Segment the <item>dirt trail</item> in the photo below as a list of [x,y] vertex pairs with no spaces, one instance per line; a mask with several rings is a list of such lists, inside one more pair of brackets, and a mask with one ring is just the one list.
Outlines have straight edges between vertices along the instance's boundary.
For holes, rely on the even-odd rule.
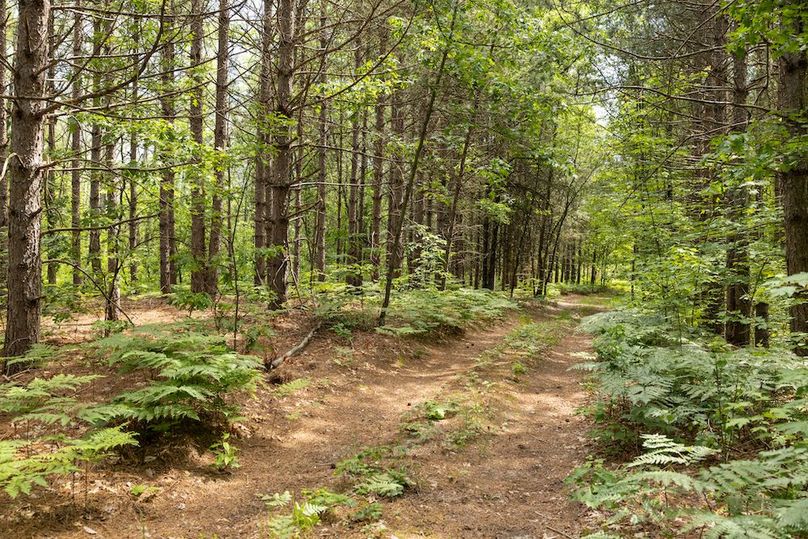
[[[551,324],[588,310],[584,299],[572,297],[554,307],[522,311],[503,322],[468,331],[463,337],[443,343],[414,343],[372,335],[356,335],[350,349],[326,338],[317,339],[302,356],[284,368],[289,379],[304,378],[311,384],[283,398],[267,389],[247,406],[246,414],[251,430],[238,442],[241,467],[230,476],[210,473],[205,457],[192,456],[180,465],[152,470],[132,469],[128,480],[160,487],[159,493],[147,502],[133,501],[122,491],[100,507],[95,518],[78,523],[66,520],[35,536],[116,537],[258,537],[268,515],[260,494],[325,487],[337,489],[342,485],[334,476],[334,464],[368,447],[399,443],[402,438],[402,425],[418,403],[468,396],[485,405],[484,426],[470,434],[468,444],[446,444],[447,429],[463,428],[458,419],[440,423],[436,438],[412,446],[403,461],[418,487],[393,501],[383,503],[383,530],[377,537],[484,538],[539,538],[577,537],[581,529],[581,508],[569,501],[563,479],[587,454],[586,423],[575,411],[586,399],[579,374],[568,369],[590,350],[589,338],[574,331],[574,321],[558,327],[564,333],[558,343],[531,361],[526,373],[513,376],[513,358],[504,343],[514,329],[532,321]],[[315,528],[311,537],[368,537],[368,529],[334,522]],[[110,484],[126,484],[127,471],[122,469],[95,486],[96,493]],[[480,366],[487,350],[492,359]]]

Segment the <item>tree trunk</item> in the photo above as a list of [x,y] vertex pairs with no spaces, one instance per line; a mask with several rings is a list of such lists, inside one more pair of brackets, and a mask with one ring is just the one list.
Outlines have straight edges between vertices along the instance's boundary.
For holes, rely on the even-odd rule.
[[[792,275],[808,272],[808,158],[804,152],[794,157],[791,166],[780,173],[780,181],[784,218],[786,266],[788,275]],[[808,135],[808,130],[804,122],[804,116],[808,103],[808,52],[787,52],[779,59],[779,102],[780,112],[786,115],[785,122],[792,140],[797,140]],[[791,331],[795,333],[808,333],[808,294],[802,293],[798,298],[803,302],[791,308]],[[808,356],[808,344],[803,344],[796,347],[795,352],[802,356]],[[790,34],[800,35],[804,30],[798,21],[795,28],[784,29]]]
[[[8,154],[7,122],[6,99],[1,96],[8,94],[7,83],[6,62],[0,62],[0,163],[4,163]],[[8,219],[8,175],[4,174],[0,179],[0,242],[3,242],[0,246],[0,256],[4,258],[1,270],[5,270],[5,258],[7,251],[6,247]],[[6,41],[8,17],[5,16],[7,8],[7,0],[0,0],[0,14],[4,14],[0,19],[0,57],[7,58],[7,45]],[[2,271],[3,276],[6,271]]]
[[267,245],[268,215],[268,186],[270,182],[271,170],[270,145],[271,141],[270,132],[270,126],[267,121],[272,109],[272,65],[271,52],[272,48],[273,8],[273,0],[264,0],[264,9],[262,29],[262,37],[258,105],[260,113],[257,125],[257,139],[259,143],[256,158],[256,166],[254,196],[254,228],[255,266],[254,283],[258,286],[266,284],[266,256],[263,252]]
[[[91,132],[91,146],[90,159],[93,168],[90,173],[90,191],[89,198],[90,224],[95,227],[89,231],[89,238],[88,255],[95,278],[98,279],[101,273],[101,230],[98,226],[101,212],[101,170],[103,166],[101,161],[102,145],[102,127],[99,121],[95,121],[92,125]],[[98,58],[102,52],[102,44],[106,30],[106,23],[101,15],[96,15],[93,21],[93,46],[92,51],[93,57]],[[101,98],[99,94],[101,87],[101,70],[96,68],[92,78],[92,91],[96,94],[92,101],[93,108],[97,110],[101,108]]]
[[[176,249],[174,245],[175,239],[174,206],[175,173],[171,165],[173,159],[168,150],[162,148],[160,158],[163,168],[161,175],[159,190],[159,259],[160,289],[162,294],[169,294],[172,290],[172,285],[176,283],[176,274],[174,256]],[[173,95],[175,83],[173,73],[175,60],[173,39],[169,38],[163,48],[161,60],[161,89],[160,102],[162,115],[172,128],[175,120],[175,104]],[[167,35],[171,36],[173,32],[173,25],[169,18],[166,23],[165,30]]]
[[225,162],[224,155],[227,150],[228,141],[227,124],[229,49],[228,37],[230,21],[229,0],[219,0],[218,42],[215,109],[214,146],[216,151],[223,158],[216,165],[214,171],[214,180],[210,232],[208,251],[208,260],[206,292],[212,296],[217,294],[218,288],[218,265],[217,260],[220,251],[222,219],[222,195],[225,185]]
[[[71,227],[73,228],[71,240],[72,282],[75,287],[81,286],[83,282],[83,275],[81,270],[81,180],[82,129],[80,123],[77,119],[71,118],[71,151],[73,157],[71,161]],[[79,57],[82,53],[83,32],[82,23],[83,19],[80,7],[80,0],[76,0],[77,9],[75,13],[72,48],[74,57]],[[74,68],[72,88],[72,98],[77,101],[81,95],[82,87],[81,66],[77,65]]]
[[[40,242],[41,194],[43,175],[43,108],[48,60],[48,23],[51,5],[49,0],[18,0],[18,25],[13,74],[14,95],[12,117],[11,152],[16,156],[10,162],[8,297],[4,351],[6,357],[19,356],[28,351],[39,340],[42,287]],[[25,368],[23,362],[5,366],[8,374]]]
[[[371,278],[375,283],[379,279],[381,260],[381,214],[383,193],[384,151],[386,143],[385,130],[385,116],[386,98],[385,94],[379,94],[375,106],[375,118],[374,125],[375,131],[373,143],[373,152],[372,207],[370,241],[370,260],[372,268]],[[385,53],[387,45],[387,33],[382,29],[380,37],[380,55]]]
[[[295,216],[293,224],[292,261],[291,273],[293,282],[298,284],[300,273],[300,265],[302,238],[302,189],[301,185],[303,181],[303,163],[305,155],[305,148],[299,143],[295,160],[294,182],[296,184],[293,190],[294,194],[294,214]],[[297,123],[297,140],[302,142],[304,135],[303,111],[301,108]]]
[[[403,177],[403,170],[404,164],[400,149],[394,154],[390,167],[388,187],[388,211],[387,234],[387,260],[393,264],[393,277],[400,276],[400,266],[403,255],[403,249],[398,245],[394,247],[395,231],[398,227],[398,222],[403,220],[404,215],[401,209],[402,201]],[[391,98],[391,127],[394,135],[398,141],[402,141],[404,134],[404,116],[401,103],[402,90],[395,90]]]
[[[362,275],[358,267],[361,262],[361,254],[362,246],[359,225],[359,183],[364,180],[359,176],[360,164],[360,141],[362,112],[358,106],[353,112],[351,119],[352,128],[351,135],[351,158],[350,181],[348,201],[348,228],[347,263],[349,267],[346,273],[346,284],[357,287],[362,286]],[[355,71],[358,73],[362,63],[362,47],[357,43],[354,60]]]
[[[53,167],[46,169],[43,187],[44,212],[46,221],[46,225],[48,229],[56,228],[57,210],[54,206],[55,198],[55,171]],[[56,123],[57,119],[55,114],[51,114],[46,118],[47,128],[47,154],[46,161],[50,162],[56,160]],[[54,83],[56,77],[55,62],[50,62],[47,71],[47,82],[46,93],[53,95],[55,90]],[[58,263],[51,262],[46,265],[47,284],[56,285]],[[51,11],[48,24],[48,30],[49,50],[55,50],[55,35],[53,11]],[[50,257],[50,253],[46,253],[46,258],[58,258],[57,253]]]
[[267,263],[268,277],[270,289],[274,294],[270,307],[274,309],[280,308],[287,300],[287,287],[286,276],[288,261],[288,203],[291,180],[291,162],[293,154],[292,141],[292,127],[289,123],[293,117],[290,101],[294,74],[294,61],[296,26],[295,0],[279,0],[277,16],[279,41],[276,78],[277,92],[277,101],[276,112],[279,118],[286,120],[286,125],[280,127],[275,141],[276,153],[271,188],[271,216],[272,230],[269,243],[272,250]]
[[[326,223],[327,172],[326,167],[326,147],[328,143],[328,105],[322,93],[321,97],[318,124],[317,173],[317,198],[314,237],[314,253],[313,267],[319,281],[325,281],[326,243],[325,239]],[[324,88],[327,81],[326,66],[327,32],[326,4],[322,2],[320,16],[320,52],[322,56],[319,76],[317,80],[321,88]]]
[[[137,248],[138,240],[138,222],[136,222],[138,202],[138,191],[135,171],[138,166],[138,139],[134,129],[130,135],[129,146],[129,204],[128,245],[130,261],[129,268],[130,279],[133,289],[138,281],[138,267],[137,260],[134,254]],[[134,65],[135,72],[132,87],[132,101],[137,102],[139,93],[138,66]],[[140,42],[140,22],[137,21],[136,34],[134,39],[136,47]]]
[[191,253],[193,261],[191,271],[191,291],[195,293],[207,292],[207,258],[205,220],[204,164],[202,156],[204,142],[203,133],[203,100],[202,85],[204,81],[200,73],[202,66],[202,45],[204,34],[203,7],[200,0],[192,0],[190,28],[191,35],[190,62],[191,78],[193,86],[190,92],[189,115],[189,126],[192,139],[195,146],[195,165],[189,174],[191,183]]
[[[118,278],[120,273],[118,252],[120,225],[112,225],[107,230],[107,277],[108,283],[105,301],[105,321],[117,321],[120,308],[120,291]],[[107,188],[105,213],[112,222],[119,222],[120,216],[117,201],[119,194],[118,179],[111,175],[108,181]],[[114,142],[108,142],[105,147],[105,155],[104,162],[111,170],[113,165]],[[108,334],[109,328],[104,333]]]
[[[738,346],[749,345],[751,334],[750,318],[752,314],[752,305],[749,286],[750,274],[748,243],[748,232],[740,229],[748,204],[748,189],[743,186],[732,186],[727,193],[727,210],[729,219],[735,230],[730,236],[726,265],[730,281],[727,286],[726,297],[727,321],[725,325],[725,338],[728,343]],[[733,108],[731,132],[744,132],[748,123],[748,114],[744,106],[747,99],[747,69],[746,54],[744,50],[733,55]]]

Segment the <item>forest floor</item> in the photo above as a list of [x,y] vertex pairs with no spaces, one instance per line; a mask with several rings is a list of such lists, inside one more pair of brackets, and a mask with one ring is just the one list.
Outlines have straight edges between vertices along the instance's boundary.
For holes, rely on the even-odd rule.
[[[121,465],[94,473],[77,497],[87,496],[87,508],[76,509],[63,500],[30,499],[0,510],[0,537],[100,537],[205,538],[268,537],[267,523],[273,514],[259,496],[287,491],[298,497],[303,490],[324,487],[339,492],[351,487],[334,473],[338,463],[372,448],[414,482],[400,497],[380,500],[384,514],[367,524],[332,517],[307,533],[310,537],[549,538],[578,537],[590,519],[584,508],[569,500],[563,478],[591,452],[586,418],[575,411],[588,399],[581,373],[569,368],[590,356],[590,337],[575,330],[579,317],[604,308],[602,298],[567,296],[547,306],[524,306],[498,322],[468,329],[463,335],[428,341],[357,332],[349,339],[322,332],[306,350],[276,371],[282,384],[267,384],[245,406],[245,418],[234,441],[241,467],[225,474],[212,471],[210,453],[165,449],[135,465]],[[131,496],[132,485],[148,486],[147,495]],[[439,410],[438,417],[428,418],[427,410]],[[523,342],[529,332],[531,347]]]

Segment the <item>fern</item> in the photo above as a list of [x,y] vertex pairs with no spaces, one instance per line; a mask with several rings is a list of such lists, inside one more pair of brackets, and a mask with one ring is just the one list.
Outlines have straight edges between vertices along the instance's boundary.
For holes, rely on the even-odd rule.
[[58,438],[59,444],[44,444],[40,442],[34,444],[17,440],[0,442],[0,486],[12,499],[22,494],[30,494],[34,486],[47,486],[49,477],[80,471],[79,463],[95,461],[105,457],[110,451],[128,445],[137,445],[134,435],[123,431],[118,427],[93,432],[83,438]]
[[660,466],[666,466],[674,464],[687,465],[695,464],[716,453],[716,450],[701,446],[686,446],[670,440],[667,436],[655,434],[642,435],[645,440],[643,446],[649,451],[634,460],[627,466],[632,467],[651,465]]
[[363,481],[355,486],[355,490],[358,494],[367,495],[371,494],[389,498],[393,498],[401,495],[407,487],[412,484],[409,478],[401,472],[392,470],[388,470],[383,472],[371,474]]
[[99,424],[111,422],[133,421],[135,425],[162,431],[182,421],[219,423],[232,421],[237,416],[238,408],[226,404],[225,397],[236,392],[253,390],[259,375],[260,360],[256,357],[239,355],[228,349],[223,338],[190,333],[170,338],[147,335],[115,336],[100,341],[97,346],[100,350],[108,352],[110,364],[118,365],[123,373],[144,370],[152,371],[156,379],[146,386],[121,393],[109,403],[85,411],[81,417]]
[[[273,516],[268,520],[267,527],[271,536],[280,539],[296,537],[319,524],[324,514],[337,506],[353,507],[356,502],[349,496],[332,492],[324,488],[311,491],[302,492],[303,502],[294,502],[290,513]],[[269,508],[276,509],[281,509],[292,503],[292,495],[287,491],[282,494],[275,494],[271,496],[265,495],[261,497]]]
[[12,414],[14,422],[21,422],[32,421],[48,425],[57,423],[66,426],[72,422],[75,414],[81,407],[75,397],[63,395],[67,393],[74,393],[80,387],[101,377],[96,375],[88,375],[82,376],[59,374],[48,379],[36,378],[23,387],[12,383],[0,385],[0,412]]
[[[592,316],[582,325],[594,333],[598,361],[584,365],[596,381],[599,402],[589,408],[596,420],[606,424],[600,431],[608,443],[627,441],[646,450],[627,465],[610,470],[597,463],[586,465],[570,478],[580,485],[574,496],[591,507],[613,511],[612,522],[653,523],[668,531],[681,528],[682,535],[697,529],[706,537],[782,538],[808,535],[808,405],[808,364],[787,350],[733,349],[702,340],[698,335],[684,335],[676,342],[669,337],[675,334],[662,319],[631,310]],[[714,463],[718,458],[726,459],[737,447],[750,457]],[[700,500],[710,500],[709,512]]]

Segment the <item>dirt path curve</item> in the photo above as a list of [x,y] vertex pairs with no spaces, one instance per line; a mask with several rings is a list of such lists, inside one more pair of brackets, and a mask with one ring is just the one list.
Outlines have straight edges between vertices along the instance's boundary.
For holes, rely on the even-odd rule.
[[[239,442],[241,468],[229,476],[211,474],[203,458],[190,458],[185,465],[155,471],[149,482],[162,490],[150,502],[127,502],[101,521],[90,522],[95,537],[260,537],[268,513],[257,495],[321,487],[341,488],[332,467],[364,448],[402,442],[402,425],[420,402],[454,400],[473,402],[465,415],[437,424],[432,437],[412,446],[402,463],[419,485],[401,497],[383,504],[383,524],[375,526],[377,537],[481,538],[546,539],[579,536],[581,508],[568,501],[563,479],[587,454],[586,423],[575,411],[586,399],[579,374],[568,369],[590,350],[589,337],[575,332],[575,318],[586,309],[584,298],[568,297],[553,307],[523,310],[499,324],[468,331],[463,337],[444,343],[414,343],[372,335],[356,335],[351,347],[320,338],[284,371],[289,379],[303,378],[309,385],[284,396],[266,390],[247,406],[247,423],[255,428]],[[514,375],[514,355],[506,344],[513,332],[533,322],[555,328],[557,344],[530,360],[525,372]],[[373,537],[363,526],[332,522],[309,533],[313,537]],[[81,527],[60,532],[82,537]]]

